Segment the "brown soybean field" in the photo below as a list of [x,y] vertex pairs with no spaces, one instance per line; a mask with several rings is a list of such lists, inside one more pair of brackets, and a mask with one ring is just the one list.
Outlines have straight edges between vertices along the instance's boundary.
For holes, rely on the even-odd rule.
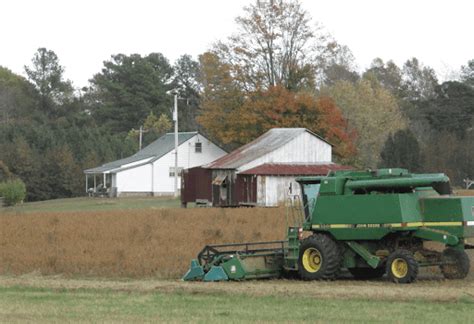
[[0,274],[21,274],[36,272],[46,275],[57,274],[114,277],[136,277],[179,278],[187,269],[190,259],[196,256],[204,245],[213,243],[254,241],[284,239],[286,225],[284,209],[230,209],[202,208],[184,209],[156,209],[71,212],[3,213],[0,217]]
[[348,322],[471,322],[474,315],[474,276],[472,272],[465,280],[444,280],[436,268],[423,269],[418,281],[410,285],[395,285],[384,278],[374,281],[357,281],[346,275],[339,280],[331,282],[305,282],[297,280],[271,280],[213,283],[183,282],[179,279],[187,269],[189,262],[205,244],[214,243],[273,240],[285,238],[285,208],[226,209],[208,208],[178,209],[180,208],[160,208],[72,211],[62,207],[62,212],[7,210],[0,214],[0,322],[152,322]]

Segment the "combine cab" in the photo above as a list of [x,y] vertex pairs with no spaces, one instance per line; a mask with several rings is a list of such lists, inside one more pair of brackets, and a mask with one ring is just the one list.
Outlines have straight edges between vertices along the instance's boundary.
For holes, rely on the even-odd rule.
[[[468,274],[470,262],[465,250],[474,247],[468,242],[474,235],[474,197],[464,197],[452,196],[448,177],[443,174],[410,174],[406,169],[382,169],[375,171],[335,171],[324,177],[303,177],[296,180],[301,184],[302,222],[288,228],[287,240],[283,241],[207,246],[192,263],[192,267],[185,276],[184,280],[238,280],[279,276],[288,272],[297,273],[302,280],[328,280],[337,278],[341,270],[346,269],[356,278],[367,279],[382,277],[385,273],[393,282],[410,283],[416,279],[420,266],[439,266],[446,279],[463,279]],[[443,250],[427,248],[427,241],[436,242]]]

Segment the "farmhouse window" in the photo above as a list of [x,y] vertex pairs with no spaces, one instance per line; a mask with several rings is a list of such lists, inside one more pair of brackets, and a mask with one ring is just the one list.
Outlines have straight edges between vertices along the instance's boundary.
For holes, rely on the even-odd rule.
[[200,142],[196,142],[195,145],[195,153],[202,153],[202,143]]
[[[169,170],[169,177],[174,177],[175,175],[174,171],[175,169],[174,167],[170,167]],[[183,167],[179,167],[177,168],[178,172],[178,176],[181,176],[183,171]]]

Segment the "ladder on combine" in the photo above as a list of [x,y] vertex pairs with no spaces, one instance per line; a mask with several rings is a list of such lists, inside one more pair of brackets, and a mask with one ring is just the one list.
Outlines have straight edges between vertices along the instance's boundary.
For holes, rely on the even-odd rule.
[[[286,212],[287,234],[288,243],[286,251],[285,250],[284,266],[283,265],[285,271],[294,271],[298,270],[299,247],[299,243],[300,237],[302,233],[302,226],[305,219],[305,215],[304,210],[307,206],[303,206],[301,199],[298,195],[291,195],[286,202]],[[310,202],[308,203],[314,203],[314,201]]]

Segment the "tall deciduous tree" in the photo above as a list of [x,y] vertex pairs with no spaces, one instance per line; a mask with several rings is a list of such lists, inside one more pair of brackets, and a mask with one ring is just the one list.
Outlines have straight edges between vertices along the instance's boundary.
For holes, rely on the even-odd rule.
[[215,50],[221,60],[226,63],[232,68],[231,72],[244,90],[251,91],[262,88],[267,89],[272,86],[282,86],[290,90],[313,89],[316,83],[318,72],[333,64],[342,64],[337,58],[338,53],[346,51],[347,48],[339,45],[319,27],[312,28],[310,15],[302,7],[300,2],[296,0],[282,0],[258,1],[244,8],[245,13],[236,19],[238,26],[238,33],[230,37],[227,41],[218,43]]
[[316,59],[317,75],[317,83],[324,85],[332,85],[338,81],[343,81],[356,82],[360,77],[356,70],[355,58],[349,48],[336,42],[330,35],[326,35],[319,40],[323,43],[319,46],[319,52]]
[[406,124],[399,107],[396,98],[378,82],[375,78],[369,79],[365,78],[354,84],[346,81],[339,81],[334,86],[323,88],[320,92],[327,95],[335,100],[336,104],[342,111],[344,116],[348,121],[350,128],[357,132],[357,138],[356,142],[358,163],[361,167],[377,167],[380,159],[380,153],[385,142],[389,136],[398,130],[405,128]]
[[372,62],[369,68],[365,71],[364,76],[367,77],[370,73],[377,79],[384,88],[391,91],[394,95],[399,96],[402,86],[402,72],[400,68],[391,60],[385,62],[379,58],[375,58]]
[[40,94],[41,98],[41,107],[44,112],[53,113],[56,105],[64,103],[72,98],[73,92],[73,88],[70,81],[64,80],[64,68],[60,65],[58,57],[55,52],[44,48],[39,48],[33,57],[31,66],[25,66],[25,71],[29,79],[34,83]]
[[0,162],[0,182],[4,182],[11,179],[13,176],[8,167],[1,159]]
[[44,183],[48,185],[51,189],[51,194],[50,198],[62,198],[71,197],[81,192],[83,188],[83,179],[81,169],[74,158],[73,153],[67,144],[66,144],[52,148],[45,153],[45,168],[47,172]]
[[31,115],[34,111],[37,97],[37,93],[32,84],[22,77],[15,74],[9,70],[0,66],[0,123],[8,123],[13,120],[20,118],[24,118],[31,117]]
[[435,71],[432,68],[425,66],[419,62],[417,58],[413,58],[405,62],[402,71],[402,95],[404,99],[411,101],[432,99],[435,95],[435,89],[438,84],[438,82]]
[[461,67],[461,81],[466,84],[474,88],[474,58],[467,63],[467,65]]
[[173,70],[168,61],[162,54],[152,53],[144,57],[138,54],[133,54],[129,56],[123,54],[113,55],[111,61],[104,61],[104,68],[90,80],[92,85],[87,96],[87,101],[92,105],[93,115],[100,125],[104,125],[114,132],[126,132],[142,123],[152,110],[156,115],[169,114],[172,106],[171,98],[166,92],[174,88],[172,82]]
[[[173,125],[171,121],[166,114],[162,114],[158,117],[151,111],[143,123],[142,134],[142,148],[155,140],[159,137],[163,135],[168,131],[172,129]],[[137,143],[136,147],[139,147],[138,143],[139,143],[140,130],[133,129],[128,132],[127,138],[132,139],[136,143]]]
[[191,56],[187,55],[183,55],[174,63],[174,83],[179,94],[179,97],[183,99],[178,104],[178,114],[180,131],[194,131],[198,129],[200,125],[196,122],[196,118],[199,113],[200,105],[200,96],[201,86],[199,82],[199,62],[193,60]]
[[44,161],[31,147],[24,137],[21,136],[16,138],[11,142],[5,143],[2,148],[2,159],[10,168],[11,172],[23,180],[27,188],[27,196],[28,200],[42,200],[50,198],[50,192],[49,183],[45,183],[43,175],[44,171],[42,168]]
[[436,88],[435,92],[436,96],[430,100],[424,101],[418,104],[418,118],[422,118],[428,121],[432,128],[437,131],[447,131],[456,134],[459,138],[463,138],[471,132],[474,132],[474,88],[462,83],[454,81],[444,83]]
[[200,81],[202,85],[201,102],[201,114],[197,117],[197,121],[202,125],[210,137],[224,144],[228,144],[237,140],[235,132],[233,131],[234,127],[240,118],[238,109],[243,105],[245,94],[231,75],[231,68],[228,63],[223,63],[216,54],[208,52],[203,54],[199,57],[200,67]]
[[474,179],[474,134],[470,133],[463,139],[461,139],[453,133],[445,131],[439,131],[434,133],[430,139],[426,144],[424,151],[425,158],[424,165],[424,169],[429,172],[443,172],[447,173],[453,183],[459,186],[463,184],[463,180],[467,178]]
[[414,134],[410,130],[406,129],[404,130],[400,130],[389,136],[386,141],[380,154],[381,158],[379,166],[389,168],[399,167],[408,169],[414,172],[420,171],[422,164],[422,155],[420,146]]

